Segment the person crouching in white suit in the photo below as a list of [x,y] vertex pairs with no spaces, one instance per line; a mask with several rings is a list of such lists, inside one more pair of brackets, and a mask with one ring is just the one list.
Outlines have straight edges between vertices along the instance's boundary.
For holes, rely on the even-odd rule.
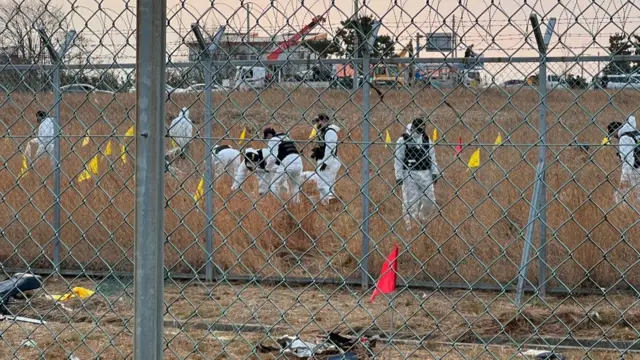
[[413,120],[410,132],[399,138],[396,146],[394,167],[396,176],[396,185],[402,185],[404,208],[406,212],[404,218],[406,225],[410,228],[412,219],[417,221],[423,220],[437,209],[434,185],[439,177],[439,170],[437,166],[435,151],[433,143],[425,132],[425,124],[423,119],[419,118]]
[[301,157],[295,143],[284,133],[277,134],[273,128],[266,128],[264,131],[264,137],[268,142],[269,154],[267,158],[267,170],[271,172],[274,168],[274,172],[269,189],[283,200],[284,191],[286,191],[285,183],[288,182],[289,188],[293,193],[291,197],[294,203],[300,202],[300,194],[302,185],[301,176],[303,167]]
[[225,173],[229,174],[234,181],[237,170],[241,165],[242,161],[242,156],[240,152],[228,145],[217,145],[213,147],[212,154],[212,158],[214,170],[214,179],[219,179]]
[[[234,183],[232,187],[232,191],[238,190],[242,185],[248,176],[253,172],[258,177],[258,182],[259,196],[262,197],[268,192],[272,180],[273,172],[267,171],[267,159],[269,154],[269,150],[268,148],[257,150],[259,149],[247,148],[243,155],[244,159],[243,163],[239,165],[236,175]],[[284,186],[288,189],[287,182],[284,182]]]
[[189,117],[189,110],[186,108],[182,108],[179,115],[173,119],[168,130],[168,134],[174,145],[176,146],[168,151],[165,156],[165,160],[170,163],[178,157],[185,160],[193,134],[193,124]]
[[[36,138],[29,141],[27,153],[31,163],[39,158],[42,154],[47,153],[53,164],[54,158],[54,148],[55,126],[53,119],[47,115],[44,111],[37,111],[36,115],[37,121],[39,124]],[[32,149],[35,145],[36,149],[35,155],[32,156]]]

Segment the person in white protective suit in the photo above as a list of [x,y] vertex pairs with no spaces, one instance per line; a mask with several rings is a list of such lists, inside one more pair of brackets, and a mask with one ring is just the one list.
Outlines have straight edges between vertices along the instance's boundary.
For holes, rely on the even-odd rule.
[[630,194],[636,194],[635,199],[640,201],[640,133],[637,128],[636,123],[636,118],[630,115],[625,123],[615,122],[610,123],[608,127],[609,135],[619,140],[618,145],[618,155],[622,161],[620,185],[619,189],[615,192],[614,197],[617,204],[623,200],[630,200]]
[[212,150],[212,159],[214,170],[214,179],[219,179],[225,173],[229,174],[235,181],[235,175],[242,162],[242,156],[240,152],[228,145],[215,145]]
[[[54,148],[55,126],[53,119],[47,115],[44,111],[37,111],[36,115],[37,121],[39,124],[36,138],[29,141],[28,146],[28,154],[31,162],[37,160],[43,153],[47,153],[53,163],[54,159]],[[33,151],[32,149],[35,145],[36,151],[34,155],[31,155]]]
[[338,133],[341,129],[337,126],[329,123],[330,118],[325,114],[321,114],[313,120],[314,125],[318,131],[319,144],[313,148],[311,158],[316,161],[316,167],[315,171],[303,173],[303,181],[312,181],[316,183],[320,196],[319,200],[324,204],[335,204],[338,200],[335,196],[334,188],[338,171],[342,165],[338,157]]
[[395,151],[395,159],[394,166],[396,178],[396,185],[402,185],[404,218],[406,225],[410,228],[412,219],[417,221],[423,220],[437,210],[434,186],[439,176],[434,146],[425,131],[425,124],[423,119],[417,117],[412,123],[407,132],[398,139]]
[[189,117],[189,110],[186,108],[182,108],[179,115],[173,119],[169,127],[168,132],[169,138],[175,142],[175,147],[166,152],[165,158],[167,162],[172,162],[177,157],[185,159],[188,151],[190,142],[193,136],[193,124]]
[[[262,198],[269,190],[273,173],[267,170],[267,159],[269,155],[269,148],[261,149],[246,148],[244,154],[243,153],[244,162],[237,167],[234,183],[233,182],[232,191],[238,190],[242,185],[246,179],[252,172],[255,173],[258,179],[258,184],[259,194]],[[283,182],[286,190],[288,192],[287,182]]]
[[266,128],[264,131],[264,137],[268,142],[269,156],[268,154],[266,169],[274,172],[271,179],[270,190],[279,197],[284,200],[283,194],[286,189],[285,183],[288,182],[289,188],[293,193],[291,197],[295,203],[300,202],[300,195],[302,184],[301,178],[303,166],[301,157],[295,143],[286,134],[282,133],[277,134],[273,128]]

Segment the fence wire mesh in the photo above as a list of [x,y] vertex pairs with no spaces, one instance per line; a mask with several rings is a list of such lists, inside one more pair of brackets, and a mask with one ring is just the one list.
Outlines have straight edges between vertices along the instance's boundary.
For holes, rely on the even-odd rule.
[[[3,245],[0,249],[5,282],[0,283],[2,358],[126,358],[147,353],[133,347],[134,336],[161,333],[164,358],[417,358],[511,358],[546,351],[572,358],[638,358],[638,288],[640,151],[635,115],[640,101],[640,9],[633,1],[611,0],[597,4],[588,0],[484,1],[269,2],[265,1],[167,2],[166,19],[143,29],[138,11],[164,5],[158,2],[26,0],[2,3],[0,11],[0,123],[3,127],[0,217]],[[164,239],[156,239],[164,255],[164,272],[139,272],[133,261],[154,253],[151,217],[135,217],[141,203],[148,210],[164,211]],[[163,313],[139,303],[134,312],[134,272],[138,286],[151,274],[164,278],[164,288],[149,296],[163,300]],[[150,76],[161,53],[141,57],[137,42],[160,39],[166,31],[166,81]],[[153,174],[153,147],[135,148],[142,141],[154,141],[153,120],[164,121],[164,166]],[[153,104],[152,86],[165,94],[165,119],[151,111],[142,125],[135,120]],[[153,176],[164,178],[164,210],[153,202]],[[371,301],[375,289],[384,293]]]

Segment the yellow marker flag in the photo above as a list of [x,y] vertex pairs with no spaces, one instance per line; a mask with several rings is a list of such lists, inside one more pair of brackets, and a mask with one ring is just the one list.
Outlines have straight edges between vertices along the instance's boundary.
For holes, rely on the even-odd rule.
[[470,159],[468,163],[468,167],[467,171],[472,168],[476,168],[480,166],[480,149],[477,149],[473,154]]
[[90,137],[89,131],[87,131],[87,135],[83,137],[83,139],[81,145],[83,147],[89,145],[90,139],[89,135]]
[[78,177],[78,182],[82,182],[84,181],[92,178],[91,173],[87,170],[85,169]]
[[27,173],[28,169],[28,163],[27,159],[25,155],[23,155],[22,162],[20,177],[24,176]]
[[125,145],[121,145],[121,150],[120,148],[121,153],[120,158],[125,165],[127,161],[126,153],[126,149]]
[[605,145],[610,144],[610,142],[608,138],[609,137],[604,137],[601,143],[601,145]]
[[195,193],[193,197],[195,202],[197,203],[204,195],[204,177],[202,177],[198,185]]
[[175,139],[174,141],[172,138],[171,143],[172,148],[177,148],[178,146],[176,142],[175,143]]
[[242,145],[245,139],[246,135],[246,128],[244,128],[240,135],[240,140],[239,145]]
[[435,143],[437,140],[438,139],[438,135],[437,128],[434,128],[432,137],[432,141]]
[[315,126],[312,129],[312,130],[309,136],[309,139],[313,139],[317,134],[317,132]]
[[135,131],[134,126],[133,126],[129,128],[125,134],[125,136],[130,137],[135,135]]
[[391,143],[391,139],[390,134],[387,128],[386,132],[385,141],[385,147],[386,147]]
[[[125,145],[121,145],[121,153],[120,158],[125,165],[127,162],[126,150],[126,146]],[[135,130],[133,126],[129,128],[125,134],[125,137],[129,137],[134,136]]]
[[499,133],[494,143],[494,145],[500,145],[502,142],[502,138],[500,133]]
[[99,173],[99,159],[98,155],[95,155],[92,159],[89,164],[89,169],[93,174],[98,175]]
[[112,155],[112,148],[111,141],[108,141],[106,147],[105,151],[105,155],[108,156]]

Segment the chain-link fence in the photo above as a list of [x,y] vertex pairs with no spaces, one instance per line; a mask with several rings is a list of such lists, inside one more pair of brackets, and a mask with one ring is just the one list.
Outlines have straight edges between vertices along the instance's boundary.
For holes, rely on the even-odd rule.
[[634,117],[640,102],[640,9],[630,1],[475,1],[300,2],[230,1],[209,4],[139,0],[136,6],[127,1],[77,3],[30,0],[2,3],[0,57],[0,120],[5,129],[0,154],[3,160],[0,211],[3,244],[0,251],[6,281],[1,283],[3,358],[279,358],[363,359],[368,358],[508,358],[548,351],[571,358],[634,358],[637,350],[638,202],[640,139]]

